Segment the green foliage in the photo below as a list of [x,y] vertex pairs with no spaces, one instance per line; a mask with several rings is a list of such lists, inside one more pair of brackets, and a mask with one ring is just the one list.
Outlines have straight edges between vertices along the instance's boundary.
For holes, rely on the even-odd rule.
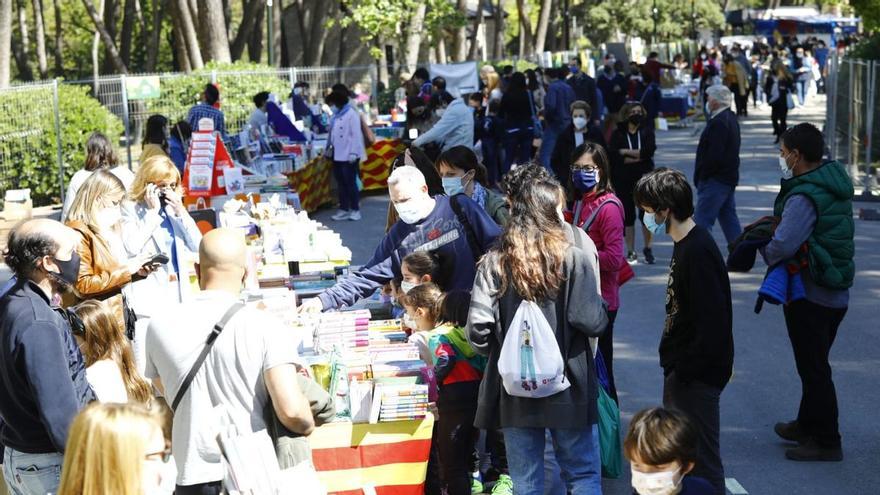
[[[0,93],[0,114],[5,116],[0,122],[0,161],[2,168],[0,175],[0,189],[30,188],[35,205],[45,205],[60,201],[58,177],[56,136],[53,103],[53,91],[51,85],[44,85],[11,90]],[[61,120],[62,157],[65,168],[65,185],[76,170],[81,168],[85,158],[85,142],[92,132],[101,131],[113,139],[122,133],[122,125],[119,119],[88,94],[88,86],[60,85],[59,90],[59,105]]]
[[854,8],[856,15],[861,17],[864,27],[867,32],[876,32],[880,31],[880,3],[876,0],[850,0],[850,5]]
[[[169,118],[172,123],[185,118],[189,108],[199,102],[205,85],[211,82],[211,72],[215,71],[221,94],[221,108],[224,112],[227,132],[236,132],[247,120],[254,107],[252,99],[255,94],[264,91],[276,94],[281,101],[289,96],[291,89],[288,73],[264,65],[241,62],[230,64],[208,63],[205,68],[194,72],[161,79],[161,98],[144,101],[146,114],[159,113]],[[241,72],[234,75],[230,72]]]
[[848,56],[855,58],[871,60],[880,60],[880,33],[876,33],[866,38],[853,47]]
[[[586,24],[585,31],[592,42],[596,45],[605,41],[616,38],[618,34],[625,36],[638,36],[650,42],[654,31],[654,21],[652,11],[654,5],[653,1],[617,0],[606,0],[599,3],[589,9],[589,14],[584,20]],[[673,40],[691,37],[691,22],[692,4],[691,0],[657,0],[656,5],[658,10],[657,29],[658,41]],[[724,23],[724,16],[719,3],[713,0],[695,0],[694,7],[697,28],[720,28]]]
[[[351,15],[339,21],[342,26],[355,25],[362,31],[362,42],[373,43],[378,39],[384,39],[388,40],[401,37],[408,23],[412,11],[421,3],[427,2],[427,8],[424,23],[424,29],[436,38],[445,30],[455,28],[465,24],[466,20],[465,16],[456,10],[452,2],[445,0],[358,0],[348,5]],[[377,47],[371,47],[370,55],[377,59],[381,56],[381,50]]]

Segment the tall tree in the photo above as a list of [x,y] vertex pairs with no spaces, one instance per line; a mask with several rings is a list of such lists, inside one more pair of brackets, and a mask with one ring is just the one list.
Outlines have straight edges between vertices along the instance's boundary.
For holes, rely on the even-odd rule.
[[416,70],[421,43],[427,6],[425,2],[419,2],[412,10],[408,20],[404,53],[404,71],[411,73]]
[[151,9],[151,16],[152,18],[148,37],[146,45],[146,58],[144,70],[147,72],[153,72],[156,68],[156,63],[158,58],[159,46],[161,36],[163,13],[170,5],[169,0],[152,0]]
[[[99,94],[100,59],[99,55],[100,41],[100,33],[96,27],[93,36],[91,51],[92,67],[92,71],[93,94],[95,95]],[[105,7],[105,0],[98,0],[97,13],[99,18],[103,16]]]
[[505,14],[503,6],[503,0],[497,0],[497,3],[494,9],[495,30],[494,35],[494,48],[492,56],[493,60],[500,60],[504,58],[505,54]]
[[254,29],[262,27],[258,23],[262,17],[261,13],[263,9],[264,0],[242,0],[242,6],[243,12],[242,19],[235,37],[232,42],[230,49],[232,60],[239,60],[241,57]]
[[519,29],[519,58],[521,59],[532,53],[532,49],[533,45],[532,40],[533,36],[531,22],[529,16],[530,12],[527,0],[516,0],[518,16],[520,22]]
[[177,17],[179,21],[174,25],[178,31],[177,38],[184,44],[190,70],[194,70],[201,69],[204,65],[204,61],[198,39],[195,21],[197,10],[194,3],[187,0],[171,0]]
[[[104,28],[114,47],[116,46],[118,12],[119,0],[104,0],[105,6],[104,5],[103,22]],[[111,48],[105,44],[104,64],[103,73],[112,73],[114,69],[114,65],[111,53]]]
[[[455,28],[454,32],[453,47],[453,60],[457,62],[461,62],[465,60],[467,56],[467,25],[465,21]],[[468,13],[466,0],[456,0],[456,11],[466,19]]]
[[541,0],[541,7],[535,36],[534,53],[540,54],[544,51],[552,7],[552,0]]
[[0,88],[5,88],[9,86],[11,75],[11,51],[12,29],[12,0],[0,0]]
[[30,42],[25,3],[24,0],[17,0],[16,4],[18,23],[18,32],[19,36],[17,38],[13,36],[12,41],[12,49],[18,71],[19,78],[29,82],[34,79],[32,70],[30,66],[29,53],[29,48]]
[[248,43],[248,51],[249,61],[259,63],[262,61],[263,43],[264,38],[263,33],[264,32],[263,27],[266,8],[265,10],[264,2],[260,2],[260,5],[254,14],[254,22],[256,27],[252,31]]
[[478,0],[477,5],[477,10],[473,26],[473,31],[471,35],[471,41],[470,50],[468,58],[470,60],[477,60],[481,59],[480,54],[481,43],[486,44],[486,36],[481,37],[480,34],[483,26],[484,18],[484,9],[482,0]]
[[231,63],[230,47],[226,29],[222,0],[197,0],[198,11],[199,15],[198,35],[203,55],[205,59],[223,63]]
[[[93,3],[92,0],[83,0],[83,3],[99,34],[109,56],[114,71],[125,75],[128,71],[127,67],[121,58],[117,49],[113,38],[107,28],[104,24]],[[107,6],[110,4],[110,0],[103,0],[106,2],[105,7],[105,15]]]
[[36,49],[39,73],[42,80],[48,78],[48,65],[46,45],[45,23],[43,13],[43,5],[42,0],[32,0],[35,25]]
[[55,74],[59,78],[64,73],[63,56],[63,32],[60,2],[62,0],[53,0],[53,10],[55,21],[54,57]]
[[123,9],[123,20],[119,47],[121,59],[126,66],[131,66],[131,59],[132,43],[134,35],[134,28],[136,17],[136,0],[124,0]]

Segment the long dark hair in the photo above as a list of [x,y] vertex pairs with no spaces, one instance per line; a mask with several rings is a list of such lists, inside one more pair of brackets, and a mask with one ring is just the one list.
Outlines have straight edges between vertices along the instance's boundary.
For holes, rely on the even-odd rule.
[[89,137],[86,144],[86,157],[84,165],[85,170],[90,171],[94,171],[103,168],[115,168],[118,164],[118,159],[110,141],[105,135],[99,132],[93,132]]
[[[515,194],[509,196],[511,215],[506,229],[500,237],[498,246],[486,259],[500,279],[499,294],[504,294],[511,285],[520,297],[531,302],[555,297],[565,278],[563,262],[569,244],[562,221],[558,215],[558,208],[566,201],[561,185],[553,178],[546,176],[536,178],[526,187],[504,187],[505,190],[516,190]],[[511,179],[516,181],[516,168]]]
[[475,170],[474,180],[482,185],[486,185],[486,170],[484,166],[480,164],[475,153],[469,148],[462,145],[457,145],[441,153],[434,164],[439,174],[440,164],[446,164],[447,166],[463,170],[466,173]]
[[574,171],[574,164],[585,155],[589,155],[592,160],[599,170],[600,176],[596,188],[596,193],[601,194],[608,192],[614,192],[610,176],[610,166],[608,156],[603,146],[597,143],[590,141],[585,141],[573,151],[571,159],[572,167]]
[[144,143],[147,144],[157,144],[167,151],[168,145],[167,141],[166,128],[168,124],[168,120],[164,115],[154,114],[149,117],[146,124]]

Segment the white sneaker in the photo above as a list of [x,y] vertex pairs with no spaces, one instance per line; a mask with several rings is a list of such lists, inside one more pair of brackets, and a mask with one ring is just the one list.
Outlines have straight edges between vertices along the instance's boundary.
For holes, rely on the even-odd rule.
[[348,220],[353,221],[358,221],[362,218],[361,214],[359,210],[355,210],[350,213]]
[[340,221],[349,219],[351,212],[347,210],[344,210],[340,209],[335,215],[331,216],[331,219],[335,221]]

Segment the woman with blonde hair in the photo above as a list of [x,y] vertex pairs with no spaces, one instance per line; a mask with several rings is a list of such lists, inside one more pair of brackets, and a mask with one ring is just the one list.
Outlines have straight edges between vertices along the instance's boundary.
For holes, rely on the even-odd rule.
[[64,199],[61,219],[65,218],[78,191],[87,178],[96,170],[105,169],[111,172],[122,181],[126,189],[129,188],[134,179],[134,174],[125,166],[120,164],[111,142],[105,135],[99,132],[93,132],[89,137],[86,143],[86,156],[83,168],[79,170],[71,177],[67,192]]
[[144,334],[150,316],[170,305],[182,302],[188,293],[189,279],[189,263],[197,252],[202,235],[194,221],[183,204],[180,173],[168,156],[155,156],[144,161],[138,170],[129,195],[130,200],[123,209],[122,228],[125,249],[129,256],[163,256],[163,263],[156,265],[156,270],[132,285],[131,292],[132,306],[138,320],[134,335],[136,361],[140,372],[144,371]]
[[87,367],[86,372],[87,379],[100,402],[135,402],[147,405],[152,399],[152,391],[150,385],[137,371],[132,350],[110,307],[106,303],[96,300],[86,300],[73,309],[82,322],[82,327],[73,328],[73,333],[79,343]]
[[58,495],[145,495],[162,489],[171,481],[166,481],[170,451],[163,433],[163,420],[160,415],[140,405],[111,403],[107,404],[94,403],[81,411],[73,421],[70,427]]
[[123,247],[120,235],[121,205],[125,195],[125,189],[121,180],[108,170],[97,170],[83,183],[71,205],[64,222],[79,234],[81,239],[76,251],[81,260],[78,278],[74,285],[75,293],[65,297],[64,303],[69,306],[78,300],[95,298],[107,301],[113,310],[116,321],[123,329],[128,328],[133,331],[134,320],[127,315],[127,287],[134,278],[146,276],[152,269],[149,256],[140,255],[129,258]]

